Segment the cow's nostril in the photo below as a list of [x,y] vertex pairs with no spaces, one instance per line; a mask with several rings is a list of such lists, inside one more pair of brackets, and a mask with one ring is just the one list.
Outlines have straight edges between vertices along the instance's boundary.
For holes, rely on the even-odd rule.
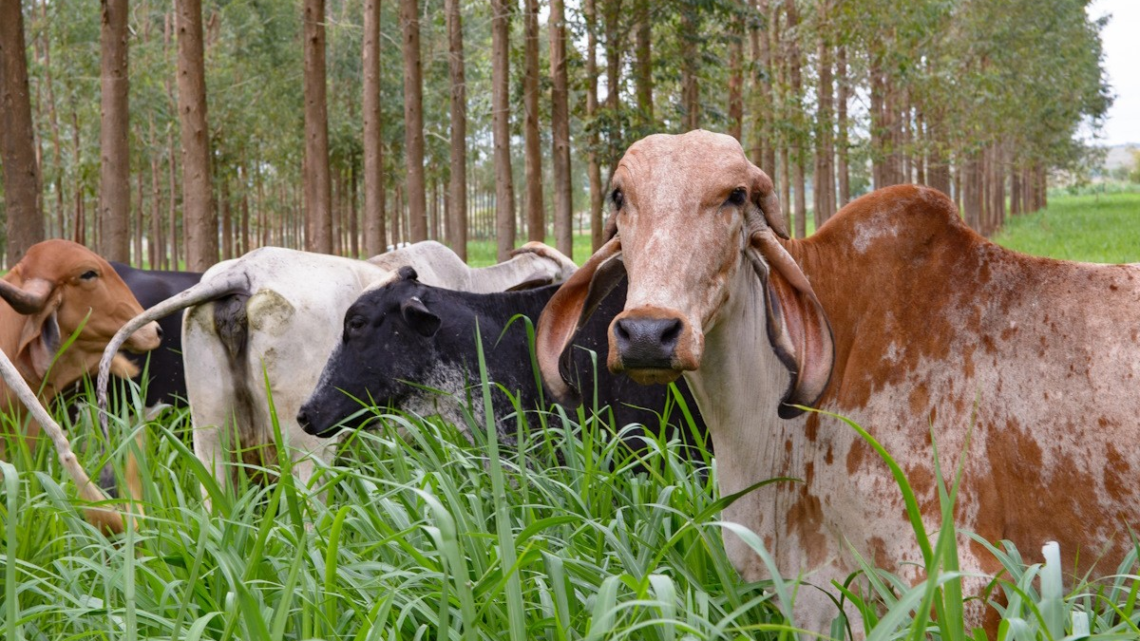
[[162,326],[157,326],[156,329],[157,337],[161,340],[163,337],[163,331],[161,327]]
[[661,342],[666,345],[675,343],[679,337],[682,329],[682,322],[678,319],[673,319],[664,329],[661,335]]
[[615,325],[615,333],[620,340],[629,342],[630,338],[630,334],[628,330],[625,326],[625,320],[620,320]]
[[308,413],[303,409],[298,412],[296,419],[298,423],[303,429],[308,427],[310,423]]

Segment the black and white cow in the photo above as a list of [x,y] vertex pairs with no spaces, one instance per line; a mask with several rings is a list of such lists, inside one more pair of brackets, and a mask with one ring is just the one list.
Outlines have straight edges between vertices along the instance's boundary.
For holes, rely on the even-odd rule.
[[[520,409],[533,410],[541,403],[525,325],[515,315],[536,319],[559,286],[491,294],[471,294],[420,284],[413,269],[402,267],[397,280],[365,293],[346,311],[342,339],[325,366],[320,382],[296,418],[308,434],[331,437],[344,427],[361,427],[372,415],[361,411],[363,401],[425,415],[440,414],[462,429],[465,424],[461,412],[468,396],[478,403],[481,398],[476,342],[476,326],[483,346],[488,377],[496,385],[491,404],[505,437],[515,433],[514,404],[498,386],[516,396]],[[563,366],[565,378],[581,390],[582,404],[593,411],[595,383],[600,416],[620,429],[634,423],[658,429],[670,400],[668,387],[642,387],[626,377],[611,374],[601,359],[595,368],[588,350],[605,355],[607,324],[624,306],[624,283],[603,300],[574,343]],[[705,427],[688,388],[679,381],[678,390],[693,415],[695,426],[687,426],[682,412],[673,406],[668,413],[667,438],[680,437],[685,444],[705,443]],[[628,444],[636,448],[644,432],[626,432]],[[545,400],[554,397],[543,389]]]
[[[182,358],[182,310],[156,320],[162,329],[162,342],[158,348],[146,354],[126,354],[142,371],[145,365],[149,380],[146,387],[146,403],[148,407],[161,403],[184,406],[187,396],[185,370]],[[195,285],[201,280],[202,274],[197,272],[187,272],[138,269],[112,260],[111,264],[145,310]],[[141,374],[134,379],[141,385]]]

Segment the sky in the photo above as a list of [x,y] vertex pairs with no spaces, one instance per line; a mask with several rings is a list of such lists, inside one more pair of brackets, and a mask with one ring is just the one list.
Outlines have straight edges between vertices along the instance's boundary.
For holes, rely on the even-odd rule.
[[1115,99],[1102,132],[1102,144],[1115,145],[1130,143],[1140,143],[1140,0],[1094,0],[1089,9],[1090,15],[1095,18],[1109,13],[1113,17],[1102,32],[1106,69]]

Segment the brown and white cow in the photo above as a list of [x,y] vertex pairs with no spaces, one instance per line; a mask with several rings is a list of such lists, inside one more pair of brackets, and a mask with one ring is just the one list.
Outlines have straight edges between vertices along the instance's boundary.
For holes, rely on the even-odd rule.
[[[13,363],[21,378],[31,389],[39,391],[39,399],[45,403],[86,374],[96,370],[105,347],[120,328],[143,310],[121,278],[107,261],[81,245],[57,238],[33,245],[0,283],[0,349]],[[160,344],[161,334],[157,323],[149,323],[133,333],[125,345],[129,350],[140,352],[152,350]],[[17,399],[18,393],[7,380],[0,379],[0,413],[22,417],[26,407]],[[116,373],[129,377],[138,371],[127,359],[116,359]],[[29,421],[28,436],[35,437],[40,430],[40,422]],[[61,353],[61,346],[74,335],[74,341]],[[81,493],[95,490],[79,482]],[[4,454],[4,441],[0,438],[0,459]]]
[[[610,196],[616,233],[547,305],[538,328],[539,361],[550,385],[565,390],[556,362],[592,299],[628,273],[627,307],[611,324],[609,366],[642,382],[663,382],[683,374],[694,392],[717,449],[719,490],[727,497],[767,478],[794,477],[802,481],[763,486],[726,508],[724,517],[759,534],[785,577],[799,577],[826,590],[859,569],[857,555],[917,583],[925,574],[899,489],[884,461],[844,422],[795,408],[807,404],[850,417],[869,431],[900,464],[917,495],[928,532],[940,524],[932,436],[944,476],[952,481],[958,460],[964,460],[964,477],[955,510],[957,525],[990,541],[1011,539],[1029,562],[1039,562],[1042,543],[1059,541],[1067,578],[1111,574],[1131,547],[1128,531],[1140,522],[1140,265],[1095,265],[1026,256],[997,246],[965,227],[951,201],[932,188],[900,186],[880,190],[850,203],[809,239],[789,240],[768,176],[749,162],[734,138],[705,131],[678,136],[654,135],[631,145],[614,174]],[[798,624],[824,632],[837,611],[822,590],[800,589],[795,609]],[[1001,570],[997,560],[975,541],[959,536],[962,570],[992,576]],[[765,577],[759,557],[736,536],[725,534],[726,549],[744,579]],[[969,616],[976,625],[983,615],[981,606]]]

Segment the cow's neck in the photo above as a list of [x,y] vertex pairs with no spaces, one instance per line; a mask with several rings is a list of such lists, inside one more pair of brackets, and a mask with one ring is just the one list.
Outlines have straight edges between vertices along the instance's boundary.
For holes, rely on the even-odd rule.
[[[718,483],[722,497],[737,493],[761,481],[788,474],[799,454],[786,448],[798,440],[786,438],[785,433],[803,429],[803,420],[782,420],[777,415],[778,405],[790,382],[790,374],[775,355],[767,338],[763,291],[751,267],[742,261],[731,284],[730,295],[714,328],[706,334],[702,362],[710,365],[685,375],[711,432],[716,452]],[[787,509],[773,498],[773,492],[764,491],[747,494],[725,510],[724,519],[746,526],[763,537],[769,546],[777,545],[779,517]],[[763,577],[756,555],[743,548],[739,540],[730,536],[725,538],[729,556],[747,580]]]

